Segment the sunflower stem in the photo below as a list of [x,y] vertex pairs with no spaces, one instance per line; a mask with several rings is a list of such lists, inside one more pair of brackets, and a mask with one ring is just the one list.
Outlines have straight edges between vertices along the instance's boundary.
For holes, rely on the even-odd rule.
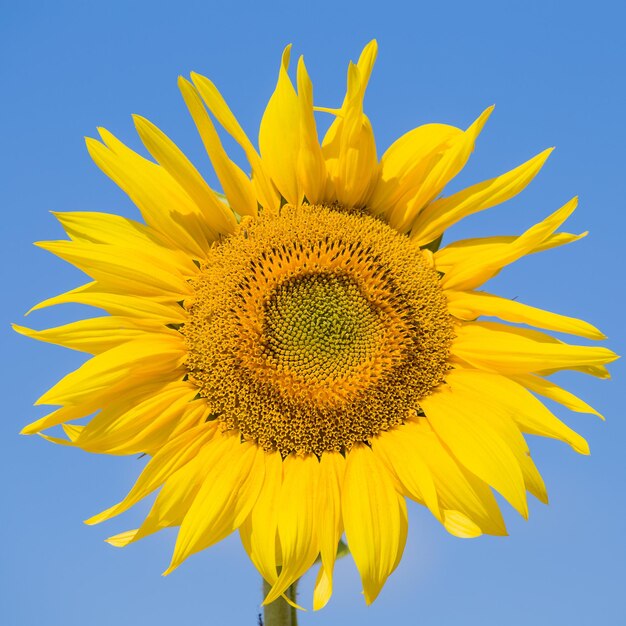
[[[297,612],[295,608],[287,603],[287,602],[282,596],[264,607],[264,611],[263,626],[297,626]],[[296,602],[297,580],[286,590],[285,594],[292,602]],[[263,594],[265,598],[271,587],[265,580],[263,583]]]

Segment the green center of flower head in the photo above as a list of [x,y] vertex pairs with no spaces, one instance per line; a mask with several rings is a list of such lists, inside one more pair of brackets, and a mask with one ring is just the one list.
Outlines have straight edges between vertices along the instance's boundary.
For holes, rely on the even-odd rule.
[[364,213],[339,207],[285,205],[278,214],[243,219],[238,232],[213,247],[202,265],[200,275],[191,281],[194,295],[185,305],[190,315],[182,330],[188,346],[187,373],[225,429],[236,429],[268,451],[277,450],[283,454],[350,450],[355,443],[370,442],[375,435],[403,422],[421,409],[418,401],[442,383],[449,366],[449,348],[454,331],[437,273],[429,264],[417,245],[385,224]]
[[355,280],[346,275],[330,273],[318,273],[310,275],[301,276],[285,281],[274,290],[266,306],[264,327],[268,354],[274,357],[281,365],[306,378],[315,372],[324,371],[332,375],[347,374],[355,367],[361,364],[377,350],[384,330],[378,311],[364,296]]

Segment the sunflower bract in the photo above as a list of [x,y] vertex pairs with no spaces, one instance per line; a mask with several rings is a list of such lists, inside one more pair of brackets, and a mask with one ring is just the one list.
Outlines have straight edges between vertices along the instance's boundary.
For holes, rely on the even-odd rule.
[[[93,355],[37,401],[57,408],[22,431],[31,435],[62,424],[66,437],[43,435],[54,442],[104,454],[147,454],[151,458],[124,500],[87,521],[94,524],[120,514],[154,491],[159,493],[141,527],[108,539],[120,547],[167,527],[180,527],[169,570],[238,529],[250,558],[271,587],[265,602],[278,598],[321,557],[312,606],[318,610],[330,600],[337,545],[344,534],[362,579],[366,603],[374,600],[401,558],[407,531],[406,497],[425,505],[450,533],[460,537],[507,534],[492,488],[524,516],[528,516],[527,492],[546,502],[546,489],[528,451],[524,433],[560,439],[582,454],[588,453],[587,442],[550,412],[537,395],[575,411],[597,413],[590,406],[545,377],[554,371],[575,370],[603,378],[616,355],[607,348],[562,342],[543,331],[555,331],[597,340],[605,337],[591,324],[481,291],[484,283],[518,259],[583,237],[557,231],[577,206],[575,199],[520,235],[456,241],[438,250],[431,244],[460,219],[511,199],[533,179],[550,153],[546,150],[510,171],[446,197],[444,188],[464,166],[492,109],[488,109],[466,130],[440,124],[423,125],[403,135],[378,159],[372,126],[363,111],[363,99],[378,49],[372,41],[349,69],[345,99],[338,109],[321,108],[335,117],[321,143],[317,135],[312,83],[300,58],[295,88],[289,76],[290,47],[283,53],[277,85],[262,118],[258,153],[215,86],[201,75],[178,83],[228,202],[211,189],[180,149],[147,119],[135,117],[138,133],[154,160],[141,157],[107,131],[88,141],[89,152],[101,169],[128,194],[141,212],[141,222],[101,213],[57,214],[70,239],[38,244],[84,271],[92,281],[35,307],[74,302],[104,309],[105,315],[41,331],[15,326],[23,334]],[[240,144],[249,162],[250,177],[225,152],[216,124]]]

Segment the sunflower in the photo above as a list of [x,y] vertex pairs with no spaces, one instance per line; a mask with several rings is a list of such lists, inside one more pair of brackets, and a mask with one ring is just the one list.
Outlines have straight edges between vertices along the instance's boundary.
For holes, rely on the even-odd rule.
[[[270,588],[264,603],[273,602],[320,558],[312,605],[320,609],[330,599],[337,547],[344,534],[362,579],[366,603],[371,603],[401,559],[407,532],[406,497],[425,505],[450,533],[459,537],[507,534],[492,488],[527,518],[527,492],[546,503],[546,489],[529,453],[524,433],[556,438],[587,455],[588,444],[547,409],[537,395],[579,412],[597,413],[592,407],[545,377],[558,370],[576,370],[602,378],[609,377],[605,365],[618,357],[607,348],[566,343],[542,331],[548,330],[598,340],[605,336],[591,324],[487,293],[480,287],[506,266],[524,256],[576,241],[584,236],[556,231],[576,208],[576,198],[520,235],[461,240],[439,248],[443,232],[466,216],[505,202],[526,187],[549,157],[548,149],[512,170],[446,197],[443,188],[463,168],[492,109],[488,108],[465,130],[442,124],[424,124],[403,135],[378,159],[372,126],[363,112],[363,98],[378,49],[372,41],[348,70],[346,95],[339,109],[313,107],[313,87],[302,58],[298,60],[296,88],[289,77],[290,46],[282,55],[277,84],[261,120],[258,153],[213,83],[199,74],[178,83],[224,193],[213,191],[177,146],[149,120],[135,116],[137,132],[154,161],[140,156],[103,128],[100,141],[87,138],[88,151],[99,167],[127,193],[140,210],[143,222],[103,213],[77,212],[56,214],[70,239],[37,244],[85,272],[92,281],[33,308],[77,302],[102,309],[108,314],[41,331],[15,326],[19,333],[91,354],[91,358],[45,393],[36,403],[59,407],[23,430],[29,435],[63,424],[65,437],[44,436],[54,442],[97,453],[151,457],[124,500],[86,521],[89,525],[117,516],[157,489],[159,494],[141,526],[108,539],[121,547],[168,527],[180,527],[168,574],[190,556],[238,530],[245,549]],[[242,147],[250,166],[250,176],[227,157],[214,121]],[[320,145],[314,112],[334,116]]]

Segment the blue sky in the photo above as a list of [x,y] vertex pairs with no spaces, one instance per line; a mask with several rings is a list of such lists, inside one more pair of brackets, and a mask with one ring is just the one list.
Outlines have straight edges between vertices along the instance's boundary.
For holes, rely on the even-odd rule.
[[[566,225],[569,232],[590,231],[590,236],[574,245],[525,259],[489,284],[495,293],[592,321],[609,336],[608,346],[624,355],[624,303],[626,164],[624,7],[621,2],[368,2],[273,2],[269,9],[261,3],[165,2],[0,2],[1,153],[2,275],[3,415],[0,440],[3,483],[1,529],[5,538],[0,576],[0,621],[10,626],[101,626],[113,624],[255,624],[260,598],[260,580],[235,536],[194,557],[170,577],[162,578],[175,538],[167,532],[121,551],[106,545],[103,538],[136,525],[146,506],[100,527],[87,527],[80,521],[117,501],[131,485],[144,462],[132,457],[101,457],[67,449],[16,433],[43,412],[31,403],[58,378],[81,363],[80,355],[13,335],[7,327],[36,302],[80,284],[81,273],[32,246],[32,241],[59,238],[62,232],[49,211],[96,210],[136,215],[127,198],[91,163],[82,141],[101,124],[137,148],[130,113],[147,116],[178,142],[213,183],[214,179],[176,86],[177,75],[196,71],[211,76],[253,137],[275,81],[282,47],[293,41],[295,54],[304,54],[315,85],[316,102],[335,107],[342,99],[347,64],[373,36],[379,40],[380,52],[366,101],[381,153],[397,136],[422,123],[438,121],[466,127],[487,105],[497,105],[469,164],[450,190],[500,174],[549,146],[558,147],[532,186],[517,199],[458,225],[447,238],[519,233],[578,194],[581,207]],[[449,536],[424,509],[411,505],[409,537],[404,559],[373,606],[366,608],[351,558],[338,563],[335,595],[324,612],[302,614],[300,624],[468,624],[492,625],[626,623],[623,590],[626,558],[623,363],[615,363],[611,382],[570,375],[559,378],[607,416],[606,424],[589,415],[559,413],[591,442],[592,456],[579,457],[563,444],[532,438],[531,447],[549,488],[550,506],[533,501],[528,523],[503,503],[510,536],[463,541]],[[38,328],[68,321],[86,312],[76,306],[33,314],[28,323]],[[302,600],[309,604],[313,575],[302,581]]]

